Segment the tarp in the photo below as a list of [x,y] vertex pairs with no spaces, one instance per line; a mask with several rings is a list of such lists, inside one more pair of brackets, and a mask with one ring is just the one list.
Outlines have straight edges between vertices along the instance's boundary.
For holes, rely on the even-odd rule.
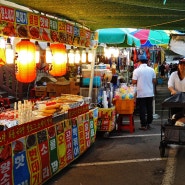
[[169,46],[170,50],[171,50],[176,53],[180,55],[181,55],[185,56],[185,34],[172,34],[170,39]]
[[172,107],[170,108],[176,107],[180,107],[185,108],[185,92],[181,92],[176,94],[172,96],[171,96],[163,101],[162,106],[163,107]]

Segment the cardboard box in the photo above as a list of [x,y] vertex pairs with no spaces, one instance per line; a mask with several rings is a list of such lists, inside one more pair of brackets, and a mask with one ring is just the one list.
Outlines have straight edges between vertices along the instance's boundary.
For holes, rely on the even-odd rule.
[[50,82],[52,83],[47,83],[47,92],[56,92],[56,87],[55,89],[56,85],[57,84]]
[[35,89],[35,91],[46,91],[47,90],[47,86],[36,86]]
[[70,94],[71,93],[70,88],[70,84],[66,85],[63,85],[55,84],[55,88],[56,96],[60,96],[62,94]]
[[46,96],[47,94],[47,92],[45,91],[35,91],[35,96],[38,97]]
[[50,93],[49,96],[50,98],[50,95],[60,96],[62,94],[72,94],[76,95],[79,94],[80,90],[80,87],[75,85],[75,82],[73,81],[71,81],[70,84],[64,85],[62,85],[58,83],[48,83],[47,86],[47,92]]
[[75,84],[74,80],[73,82],[72,80],[70,83],[70,94],[77,95],[80,93],[80,86]]
[[48,96],[49,98],[56,97],[56,92],[48,92]]

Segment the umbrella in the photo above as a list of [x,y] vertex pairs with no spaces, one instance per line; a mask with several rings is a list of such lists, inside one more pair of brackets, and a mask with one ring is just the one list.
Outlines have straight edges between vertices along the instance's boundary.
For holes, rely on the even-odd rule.
[[149,47],[159,45],[164,46],[169,44],[170,36],[171,33],[180,33],[174,30],[158,30],[142,29],[138,29],[132,32],[130,32],[130,34],[139,39],[141,43],[141,47]]
[[133,46],[140,47],[140,40],[129,33],[129,29],[123,28],[108,28],[106,29],[101,29],[97,30],[98,34],[98,41],[99,43],[103,43],[109,45],[126,46]]

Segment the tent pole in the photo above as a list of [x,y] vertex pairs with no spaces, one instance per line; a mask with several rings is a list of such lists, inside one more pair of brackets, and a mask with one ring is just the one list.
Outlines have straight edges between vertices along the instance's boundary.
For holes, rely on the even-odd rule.
[[93,84],[94,72],[95,60],[96,56],[95,58],[96,54],[96,49],[94,49],[92,50],[93,58],[93,59],[91,63],[91,74],[89,88],[89,96],[91,99],[92,102],[92,94]]

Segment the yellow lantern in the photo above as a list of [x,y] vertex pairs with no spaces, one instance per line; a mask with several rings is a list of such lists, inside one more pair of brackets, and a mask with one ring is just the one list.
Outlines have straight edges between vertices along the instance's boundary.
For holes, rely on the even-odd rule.
[[5,65],[6,58],[5,51],[5,43],[4,39],[0,37],[0,67],[4,65]]
[[61,43],[56,43],[58,44],[51,44],[50,48],[51,48],[52,53],[53,57],[52,59],[51,70],[48,72],[53,76],[62,76],[66,74],[66,69],[67,57],[65,45]]
[[35,80],[36,76],[36,69],[35,54],[36,48],[34,43],[30,42],[30,40],[28,39],[22,39],[16,46],[16,51],[18,56],[16,62],[15,61],[16,67],[16,78],[19,82],[28,83],[29,83]]

